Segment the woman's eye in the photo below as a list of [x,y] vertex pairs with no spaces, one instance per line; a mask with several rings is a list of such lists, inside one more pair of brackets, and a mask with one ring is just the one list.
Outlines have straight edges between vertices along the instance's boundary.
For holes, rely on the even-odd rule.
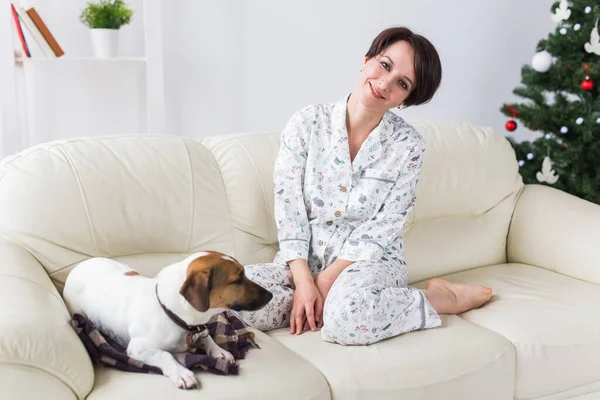
[[404,89],[408,89],[408,85],[403,81],[399,81],[399,85]]
[[390,66],[385,62],[382,61],[381,64],[388,72],[390,70]]

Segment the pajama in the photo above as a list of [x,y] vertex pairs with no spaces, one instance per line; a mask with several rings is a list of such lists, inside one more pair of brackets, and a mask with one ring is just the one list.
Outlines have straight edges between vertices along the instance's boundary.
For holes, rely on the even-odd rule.
[[306,258],[313,277],[333,263],[337,258],[354,261],[335,281],[325,301],[321,333],[324,340],[344,344],[368,344],[410,331],[441,326],[441,320],[422,292],[407,286],[407,268],[404,258],[401,232],[416,200],[416,190],[425,150],[423,138],[401,118],[388,111],[362,145],[354,160],[350,160],[346,120],[347,97],[337,103],[309,106],[294,114],[282,133],[280,149],[276,160],[274,176],[275,217],[278,230],[279,250],[272,263],[245,266],[247,277],[274,293],[273,301],[257,312],[240,312],[241,316],[248,324],[262,330],[289,326],[294,287],[287,261]]

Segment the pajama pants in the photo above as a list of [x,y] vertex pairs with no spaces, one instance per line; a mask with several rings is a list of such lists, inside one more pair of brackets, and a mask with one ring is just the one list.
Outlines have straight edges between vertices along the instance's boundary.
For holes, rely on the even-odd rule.
[[[407,286],[407,273],[406,264],[398,265],[383,261],[379,262],[365,262],[361,261],[351,265],[342,272],[332,286],[325,300],[321,333],[323,340],[345,345],[367,345],[411,331],[441,326],[441,319],[421,291]],[[262,309],[252,312],[243,311],[239,313],[242,319],[252,327],[264,331],[278,328],[289,327],[294,289],[291,272],[287,264],[267,263],[250,265],[245,267],[247,277],[273,293],[273,299]],[[320,271],[310,268],[313,278]]]

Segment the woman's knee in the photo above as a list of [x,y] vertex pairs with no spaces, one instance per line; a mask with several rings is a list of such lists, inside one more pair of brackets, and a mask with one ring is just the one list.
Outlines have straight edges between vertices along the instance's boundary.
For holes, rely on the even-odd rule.
[[289,268],[284,265],[269,263],[264,263],[262,264],[253,264],[244,266],[244,273],[248,279],[263,286],[278,285],[282,285],[284,286],[289,285],[290,281],[289,274]]
[[322,338],[327,341],[345,345],[360,345],[369,344],[369,337],[364,334],[369,331],[366,324],[367,316],[360,314],[365,314],[365,309],[358,304],[366,299],[366,293],[362,290],[357,290],[335,298],[328,298],[324,308],[322,333]]

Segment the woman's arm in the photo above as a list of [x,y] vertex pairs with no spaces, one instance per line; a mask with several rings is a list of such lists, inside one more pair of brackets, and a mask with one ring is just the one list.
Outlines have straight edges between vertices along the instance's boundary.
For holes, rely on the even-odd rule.
[[280,149],[276,160],[274,175],[275,209],[275,216],[278,232],[280,255],[290,267],[295,289],[290,320],[290,333],[301,334],[306,321],[312,330],[316,329],[321,320],[323,301],[316,287],[307,263],[311,235],[303,191],[308,149],[310,130],[304,114],[309,110],[305,109],[294,114],[282,132]]
[[295,113],[282,131],[280,148],[275,162],[274,179],[274,211],[278,234],[280,254],[286,262],[298,259],[307,259],[311,235],[303,192],[303,188],[308,148],[308,138],[309,134],[308,127],[303,116],[303,111]]

